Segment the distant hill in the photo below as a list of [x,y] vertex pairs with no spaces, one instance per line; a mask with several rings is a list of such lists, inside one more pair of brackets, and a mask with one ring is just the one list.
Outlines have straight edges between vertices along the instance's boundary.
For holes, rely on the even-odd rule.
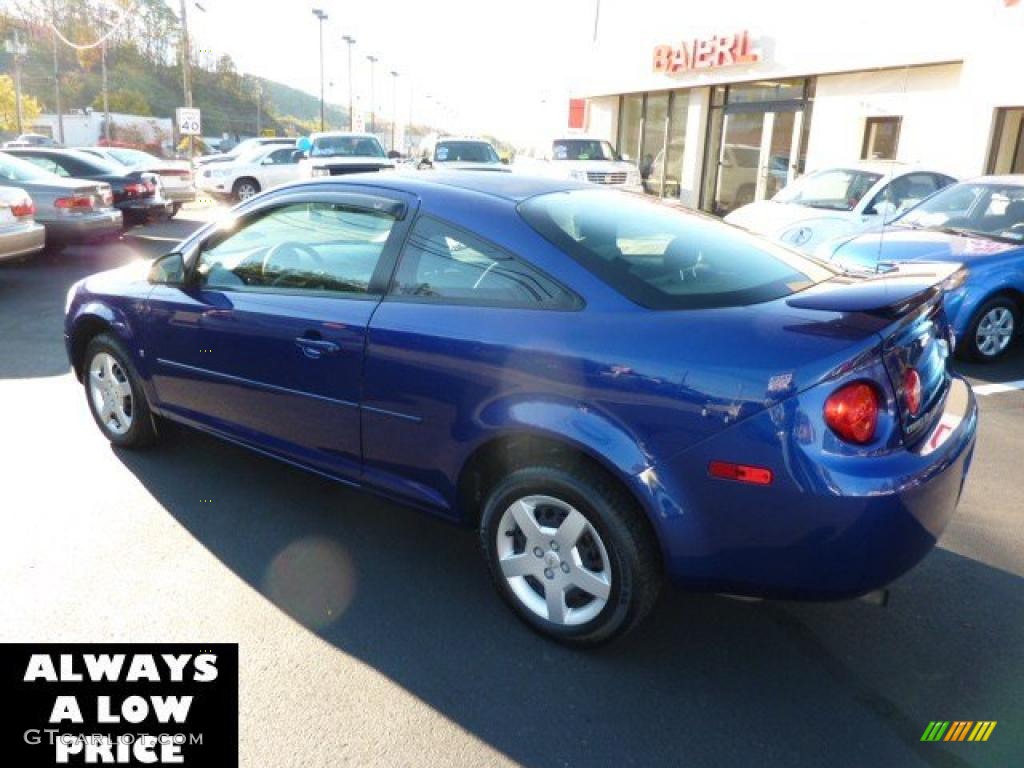
[[[262,87],[262,128],[283,132],[288,127],[299,133],[319,128],[319,98],[276,81],[240,75],[229,56],[222,56],[213,70],[192,67],[193,104],[202,110],[204,135],[236,134],[254,135],[257,128],[257,83]],[[111,47],[107,54],[108,88],[111,110],[173,118],[175,108],[183,105],[182,67],[146,53],[130,42]],[[102,109],[102,81],[99,50],[76,52],[62,45],[60,55],[62,108],[66,112],[88,108]],[[25,93],[35,98],[46,112],[56,111],[53,81],[53,56],[49,35],[44,31],[30,28],[23,34],[28,44],[28,52],[23,66],[22,81]],[[327,104],[326,117],[329,128],[345,128],[348,124],[347,109]],[[0,74],[12,74],[13,57],[0,48]],[[0,29],[0,40],[5,38],[5,30]]]

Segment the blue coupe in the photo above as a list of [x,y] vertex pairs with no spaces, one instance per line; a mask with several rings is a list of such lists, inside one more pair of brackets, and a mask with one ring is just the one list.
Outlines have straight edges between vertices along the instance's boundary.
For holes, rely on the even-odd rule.
[[1021,320],[1024,309],[1024,176],[982,177],[953,185],[935,194],[885,228],[827,245],[818,255],[849,268],[884,271],[899,263],[914,262],[961,263],[965,268],[954,275],[946,285],[945,309],[963,356],[983,362],[993,361],[1004,355],[1021,331]]
[[846,598],[879,589],[929,553],[954,512],[973,452],[978,412],[969,387],[948,369],[949,335],[940,289],[955,267],[863,277],[847,274],[715,220],[626,194],[577,183],[501,174],[440,172],[428,175],[373,174],[315,180],[272,190],[238,206],[227,223],[209,226],[160,259],[89,277],[71,288],[66,307],[66,347],[98,426],[114,445],[135,448],[153,441],[165,419],[189,425],[326,476],[376,492],[475,529],[498,590],[520,617],[540,632],[577,646],[602,642],[634,626],[652,608],[665,577],[689,589],[806,599]]

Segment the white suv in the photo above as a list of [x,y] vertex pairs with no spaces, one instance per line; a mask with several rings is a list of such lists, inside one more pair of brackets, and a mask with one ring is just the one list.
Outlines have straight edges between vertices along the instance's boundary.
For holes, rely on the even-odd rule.
[[308,156],[300,162],[300,173],[303,178],[344,175],[363,172],[371,172],[395,168],[394,162],[388,158],[379,140],[373,134],[346,132],[311,133]]
[[550,151],[545,151],[544,156],[549,174],[564,178],[569,178],[633,192],[643,192],[642,178],[639,170],[635,164],[621,159],[609,142],[605,140],[585,137],[556,138],[551,145]]

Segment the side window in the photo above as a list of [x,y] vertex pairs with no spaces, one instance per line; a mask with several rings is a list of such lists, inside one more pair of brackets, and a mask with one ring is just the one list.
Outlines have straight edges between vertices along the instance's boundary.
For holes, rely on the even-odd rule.
[[294,156],[296,150],[293,148],[284,148],[272,152],[269,156],[272,164],[280,165],[291,164],[297,162]]
[[395,221],[389,214],[335,203],[315,202],[291,204],[277,208],[243,224],[240,230],[204,246],[199,256],[198,269],[201,286],[221,290],[329,294],[368,294],[370,282]]
[[935,175],[928,173],[913,173],[895,178],[877,194],[870,207],[865,212],[871,214],[877,213],[877,206],[883,202],[892,204],[894,212],[907,210],[935,192],[940,188]]
[[576,301],[574,296],[553,280],[520,259],[459,228],[429,217],[420,217],[409,235],[391,289],[392,295],[430,299],[440,302],[465,303],[512,307],[574,308]]
[[26,160],[49,172],[65,177],[69,175],[66,170],[57,165],[53,160],[47,157],[38,155],[25,155],[21,158]]

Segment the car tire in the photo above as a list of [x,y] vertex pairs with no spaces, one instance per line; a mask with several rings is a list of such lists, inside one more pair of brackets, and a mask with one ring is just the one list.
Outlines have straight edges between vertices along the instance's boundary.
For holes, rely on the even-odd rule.
[[975,361],[989,363],[1000,359],[1011,346],[1020,329],[1021,309],[1010,296],[996,296],[986,302],[978,309],[973,317],[960,347],[965,357]]
[[261,191],[260,184],[254,179],[246,177],[237,180],[233,186],[232,191],[232,195],[235,201],[240,202],[244,201],[257,194]]
[[113,335],[101,334],[89,341],[83,360],[83,386],[90,411],[97,425],[111,443],[124,448],[141,448],[152,444],[156,438],[153,418],[137,373],[124,346]]
[[480,544],[499,593],[522,620],[538,633],[567,645],[589,647],[605,643],[635,627],[654,608],[663,580],[659,549],[649,525],[629,494],[601,472],[587,468],[565,469],[536,466],[516,470],[496,485],[485,502],[480,525]]

